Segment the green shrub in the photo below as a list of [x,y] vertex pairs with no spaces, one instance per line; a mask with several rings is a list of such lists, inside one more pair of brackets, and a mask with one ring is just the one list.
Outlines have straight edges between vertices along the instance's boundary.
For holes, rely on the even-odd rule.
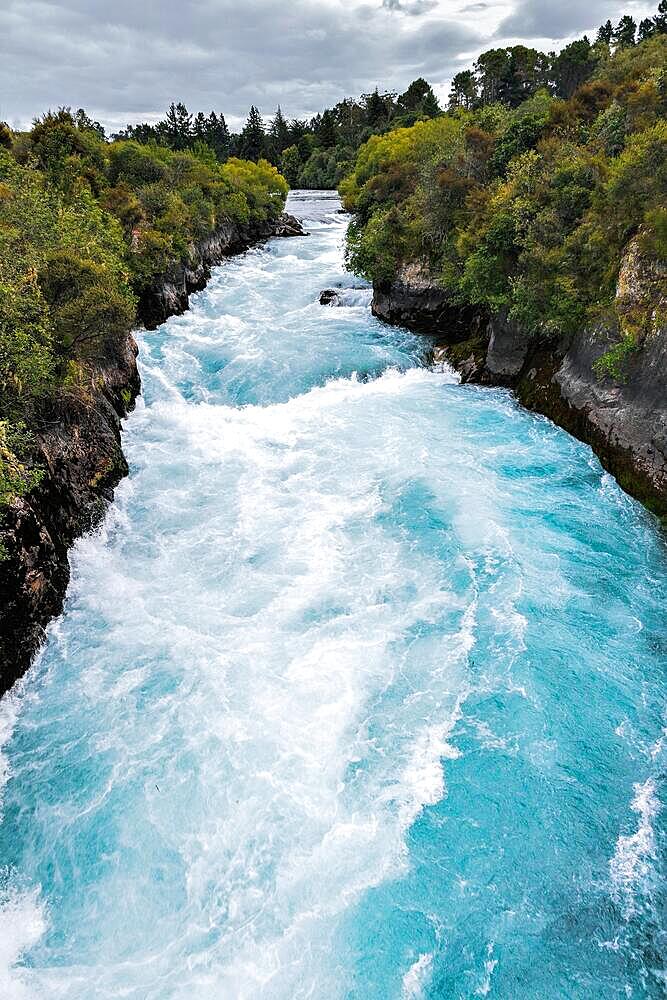
[[[457,106],[450,115],[371,138],[359,151],[354,168],[339,186],[345,206],[356,215],[348,237],[349,264],[370,280],[386,281],[412,260],[429,267],[455,304],[481,305],[492,311],[503,309],[528,332],[548,337],[567,335],[615,307],[615,291],[622,255],[629,241],[639,234],[645,251],[664,260],[667,248],[667,86],[663,86],[667,36],[607,56],[596,53],[595,75],[564,100],[555,100],[543,88],[515,108],[492,104],[468,112]],[[600,364],[613,371],[633,345],[629,339]]]

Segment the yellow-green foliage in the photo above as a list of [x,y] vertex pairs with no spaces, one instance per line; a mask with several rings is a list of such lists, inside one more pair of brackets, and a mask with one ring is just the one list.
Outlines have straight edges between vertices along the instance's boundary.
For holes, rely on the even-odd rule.
[[113,143],[108,149],[110,184],[102,194],[102,201],[123,225],[132,250],[130,261],[134,287],[138,293],[158,275],[163,272],[170,261],[186,260],[193,241],[204,238],[225,223],[248,224],[274,218],[282,212],[288,189],[287,183],[274,167],[263,159],[257,163],[236,159],[220,164],[200,150],[175,152],[157,145],[144,146],[132,140]]
[[[68,315],[89,313],[83,334],[87,347],[113,333],[113,327],[100,314],[99,299],[114,302],[123,315],[123,325],[126,330],[133,321],[133,301],[128,282],[129,271],[125,259],[125,246],[118,222],[102,210],[89,190],[82,188],[66,198],[35,167],[19,165],[8,152],[0,151],[0,416],[23,412],[30,401],[48,391],[57,380],[64,361],[73,351],[79,331],[73,332]],[[60,269],[62,279],[59,284],[50,279],[55,269]]]
[[[26,434],[23,424],[13,426],[5,421],[0,421],[0,509],[18,497],[25,495],[39,482],[42,477],[41,471],[28,467],[18,458],[16,453],[24,450]],[[0,551],[0,561],[3,555]]]
[[283,209],[288,185],[275,168],[262,159],[258,164],[232,159],[222,165],[203,148],[182,152],[125,141],[106,144],[97,132],[63,110],[43,116],[26,135],[14,136],[6,129],[0,147],[0,508],[35,482],[21,452],[28,454],[30,435],[17,431],[24,421],[29,429],[37,422],[45,401],[62,388],[82,392],[97,361],[115,339],[124,337],[136,321],[135,297],[171,265],[187,258],[193,244],[228,223],[260,223],[277,217]]
[[553,335],[567,333],[612,306],[622,252],[630,239],[641,230],[643,242],[656,256],[665,258],[667,221],[667,36],[661,35],[602,60],[593,79],[580,86],[569,100],[558,100],[542,90],[514,110],[494,104],[471,112],[458,109],[449,115],[370,139],[359,152],[355,168],[339,187],[346,207],[356,215],[348,237],[348,260],[356,270],[373,280],[390,280],[403,264],[418,260],[436,274],[455,302],[507,310],[510,316],[532,332]]

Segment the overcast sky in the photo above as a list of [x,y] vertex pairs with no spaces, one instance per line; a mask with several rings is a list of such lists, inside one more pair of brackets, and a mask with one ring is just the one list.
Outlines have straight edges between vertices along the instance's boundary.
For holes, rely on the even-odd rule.
[[627,12],[639,18],[653,12],[658,3],[608,0],[56,0],[0,0],[0,118],[21,127],[47,108],[62,105],[82,107],[112,130],[131,122],[157,119],[172,100],[183,100],[190,110],[223,111],[231,127],[238,128],[252,102],[268,117],[279,103],[288,117],[308,117],[346,95],[354,96],[374,88],[402,90],[416,76],[425,76],[444,99],[454,72],[471,65],[478,53],[487,47],[522,41],[548,50]]

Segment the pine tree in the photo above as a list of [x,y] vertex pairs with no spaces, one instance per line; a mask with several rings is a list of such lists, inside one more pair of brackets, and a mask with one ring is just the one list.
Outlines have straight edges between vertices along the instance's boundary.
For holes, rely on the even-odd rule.
[[596,65],[595,53],[587,37],[584,37],[565,46],[558,55],[553,54],[551,60],[550,78],[552,86],[557,96],[566,99],[570,98],[576,89],[591,76]]
[[188,148],[192,140],[192,117],[188,112],[186,106],[181,102],[176,104],[172,102],[166,116],[165,120],[159,123],[158,128],[167,145],[173,150],[182,150]]
[[449,98],[449,106],[452,110],[457,107],[461,107],[468,111],[474,108],[478,100],[478,90],[477,81],[474,74],[471,70],[466,70],[458,73],[453,77]]
[[638,33],[638,41],[643,41],[652,36],[655,32],[655,25],[653,20],[649,18],[643,18],[639,24]]
[[218,159],[223,162],[230,156],[231,138],[223,113],[217,114],[212,110],[207,119],[207,142],[214,150]]
[[624,15],[620,20],[614,32],[613,40],[617,48],[621,48],[630,47],[635,45],[636,23],[634,19],[629,15]]
[[239,156],[249,160],[257,161],[265,155],[266,149],[266,138],[264,124],[258,109],[252,104],[248,118],[239,138],[238,148]]
[[194,138],[202,142],[206,142],[208,135],[208,122],[206,116],[201,111],[193,118],[192,129],[192,133]]
[[430,86],[423,99],[421,107],[422,114],[428,118],[434,118],[439,116],[442,112],[438,101],[434,92]]
[[321,117],[317,127],[315,131],[319,146],[325,149],[331,148],[336,145],[337,139],[335,120],[332,110],[325,110]]
[[270,134],[272,139],[272,143],[278,156],[290,145],[290,131],[288,123],[283,114],[280,106],[278,106],[274,117],[270,126]]
[[378,125],[387,120],[387,110],[386,105],[383,99],[379,94],[377,86],[373,93],[365,96],[365,103],[366,117],[367,123],[372,127]]
[[613,26],[611,20],[607,20],[607,22],[599,28],[595,43],[602,43],[608,45],[612,44],[611,43],[614,32]]
[[653,19],[654,28],[656,33],[661,34],[667,33],[667,0],[660,0],[658,7],[658,13]]
[[404,93],[399,96],[397,102],[397,110],[401,112],[414,113],[431,117],[436,117],[441,111],[436,97],[431,87],[425,79],[420,77],[412,82]]
[[479,82],[481,102],[485,105],[494,103],[502,98],[505,85],[509,75],[510,65],[508,50],[501,48],[486,51],[479,56],[475,64],[475,68]]

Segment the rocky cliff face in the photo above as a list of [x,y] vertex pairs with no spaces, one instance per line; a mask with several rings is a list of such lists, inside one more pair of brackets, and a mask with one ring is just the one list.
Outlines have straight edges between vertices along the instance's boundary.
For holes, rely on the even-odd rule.
[[[461,372],[463,381],[511,387],[525,406],[543,413],[594,448],[604,466],[617,478],[621,486],[661,516],[667,518],[667,267],[644,257],[637,240],[627,250],[620,273],[615,308],[606,319],[559,343],[528,336],[502,313],[491,317],[479,313],[471,319],[467,313],[452,319],[440,288],[422,272],[407,268],[390,287],[377,287],[374,298],[374,313],[386,321],[429,332],[437,338],[436,356],[445,359]],[[612,365],[600,366],[600,358],[617,358]]]
[[[104,344],[88,386],[75,392],[62,392],[43,414],[35,434],[35,459],[45,472],[38,487],[9,508],[0,525],[2,556],[0,560],[0,696],[26,671],[44,636],[46,626],[61,611],[70,576],[68,552],[73,540],[99,523],[120,479],[128,473],[121,445],[121,419],[126,416],[140,390],[135,341],[130,334],[123,341]],[[224,258],[268,237],[303,235],[299,222],[286,214],[277,223],[251,227],[228,226],[192,248],[190,264],[174,266],[139,303],[139,318],[149,328],[188,308],[189,293],[204,287],[213,267]]]
[[401,325],[413,330],[438,336],[446,330],[449,343],[453,343],[469,339],[472,328],[477,329],[479,321],[478,313],[473,309],[462,309],[451,304],[442,288],[438,286],[424,266],[418,263],[410,263],[404,267],[396,281],[389,283],[375,283],[372,307],[375,315],[395,325]]
[[146,328],[153,329],[172,315],[179,315],[188,309],[190,294],[205,287],[211,275],[211,268],[221,263],[225,258],[244,251],[254,245],[274,236],[287,237],[304,235],[301,225],[295,217],[284,213],[277,222],[269,222],[243,226],[229,224],[221,228],[191,249],[190,258],[187,264],[180,263],[172,266],[160,280],[143,294],[139,303],[139,315]]

